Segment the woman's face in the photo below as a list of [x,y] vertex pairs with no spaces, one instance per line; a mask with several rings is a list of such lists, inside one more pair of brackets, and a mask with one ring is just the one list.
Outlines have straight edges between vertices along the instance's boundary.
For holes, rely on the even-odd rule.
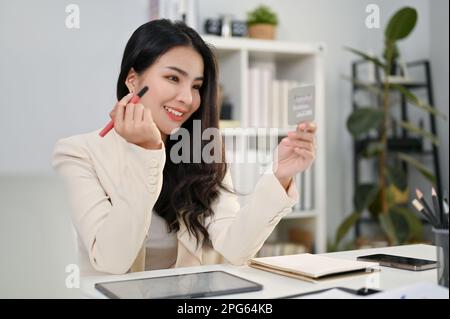
[[141,102],[143,105],[151,110],[153,119],[161,132],[164,139],[171,134],[174,129],[178,129],[199,107],[201,102],[200,95],[200,88],[203,82],[203,75],[204,67],[203,60],[200,54],[191,47],[180,46],[171,49],[161,56],[146,70],[142,74],[138,75],[131,70],[127,78],[127,87],[135,93],[145,86],[149,88],[148,92],[142,97]]

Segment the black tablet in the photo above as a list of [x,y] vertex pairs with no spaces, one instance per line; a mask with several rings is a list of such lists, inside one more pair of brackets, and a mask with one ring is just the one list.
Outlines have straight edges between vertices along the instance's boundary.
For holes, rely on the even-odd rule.
[[210,271],[206,272],[157,277],[137,279],[122,281],[102,282],[94,284],[96,289],[109,298],[122,299],[146,299],[169,298],[181,298],[183,299],[205,297],[250,292],[262,290],[263,286],[259,284],[223,271]]

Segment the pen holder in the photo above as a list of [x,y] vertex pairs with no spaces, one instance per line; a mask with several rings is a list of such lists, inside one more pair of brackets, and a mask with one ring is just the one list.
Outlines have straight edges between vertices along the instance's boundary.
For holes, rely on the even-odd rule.
[[437,262],[438,266],[437,273],[437,278],[438,284],[442,286],[449,287],[449,229],[439,229],[433,228],[432,231],[433,231],[434,239],[437,250]]

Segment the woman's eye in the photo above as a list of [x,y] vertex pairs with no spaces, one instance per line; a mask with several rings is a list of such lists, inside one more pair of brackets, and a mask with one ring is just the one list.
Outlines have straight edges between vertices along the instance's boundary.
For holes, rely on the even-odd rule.
[[201,85],[195,85],[194,84],[193,89],[198,90],[199,90],[201,89]]
[[167,78],[171,81],[178,82],[178,80],[179,80],[177,76],[170,76]]

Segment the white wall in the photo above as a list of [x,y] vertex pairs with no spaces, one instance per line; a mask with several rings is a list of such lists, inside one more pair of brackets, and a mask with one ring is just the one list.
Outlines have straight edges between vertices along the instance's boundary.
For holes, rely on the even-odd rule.
[[50,176],[46,177],[42,176],[31,175],[24,177],[13,176],[0,178],[0,298],[77,298],[82,296],[78,288],[66,288],[66,280],[73,273],[65,271],[68,265],[77,264],[77,259],[73,232],[68,212],[70,208],[61,181]]
[[[147,0],[123,1],[119,0],[73,1],[44,0],[36,1],[14,1],[0,0],[0,135],[1,139],[0,170],[0,193],[9,195],[9,176],[40,176],[53,173],[50,164],[51,153],[56,140],[61,137],[94,130],[104,125],[108,119],[108,114],[115,101],[115,87],[124,46],[132,31],[148,19]],[[448,2],[444,0],[410,0],[382,1],[342,0],[338,1],[318,0],[267,0],[262,2],[271,6],[280,16],[278,39],[293,41],[323,41],[327,43],[326,67],[327,115],[326,123],[319,123],[326,131],[327,140],[328,206],[328,233],[333,237],[337,226],[352,207],[352,155],[351,140],[345,128],[345,121],[351,110],[350,97],[350,85],[339,76],[350,73],[350,62],[355,57],[342,49],[344,45],[375,52],[380,52],[383,29],[367,29],[364,24],[366,4],[373,3],[380,5],[382,27],[393,12],[405,5],[414,6],[419,12],[419,22],[412,36],[400,45],[406,60],[431,58],[434,74],[436,105],[448,114]],[[39,183],[25,182],[21,184],[41,190],[45,200],[18,196],[17,204],[0,203],[0,232],[11,236],[2,241],[19,234],[14,245],[31,249],[26,243],[38,232],[42,232],[46,224],[38,224],[39,216],[67,223],[59,208],[53,208],[52,188],[45,182],[45,176]],[[199,0],[199,14],[201,22],[207,17],[216,17],[221,13],[235,14],[236,18],[245,19],[245,13],[261,2],[256,0]],[[81,29],[71,31],[65,27],[65,6],[70,3],[78,4],[81,11]],[[448,122],[439,122],[442,141],[442,164],[445,174],[445,186],[448,190]],[[20,199],[27,200],[40,204],[37,216],[33,204],[20,206]],[[14,250],[0,246],[10,252],[14,259]],[[60,272],[60,262],[52,265]],[[27,228],[21,228],[22,223],[27,223]],[[15,187],[19,195],[21,187]],[[72,260],[67,255],[64,260]]]
[[[0,173],[16,174],[39,173],[51,173],[50,158],[55,141],[61,137],[94,130],[105,124],[109,119],[108,115],[115,102],[115,88],[122,55],[126,42],[133,31],[148,19],[147,0],[123,1],[118,0],[74,1],[42,0],[38,1],[23,0],[15,1],[1,0],[0,17],[1,58],[0,63],[0,91],[2,95],[0,121],[0,136],[2,136],[2,155],[0,159]],[[80,8],[80,29],[67,29],[65,25],[65,6],[75,2]]]
[[[448,120],[449,114],[449,40],[449,18],[448,14],[449,10],[449,2],[446,0],[434,0],[430,2],[430,55],[433,77],[435,104],[439,107],[440,111],[446,115]],[[448,139],[449,135],[449,121],[439,120],[437,124],[438,126],[438,134],[441,140],[440,152],[442,176],[442,180],[444,189],[449,190],[449,143]]]

